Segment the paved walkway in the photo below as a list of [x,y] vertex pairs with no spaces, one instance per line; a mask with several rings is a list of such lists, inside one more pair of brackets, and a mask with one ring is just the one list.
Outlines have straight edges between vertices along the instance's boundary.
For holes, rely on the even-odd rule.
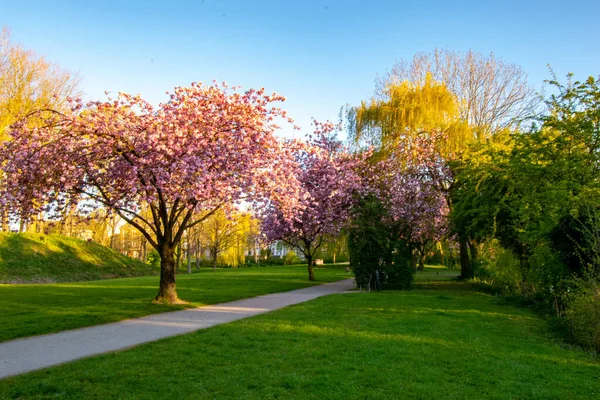
[[0,379],[103,353],[129,348],[137,345],[191,332],[221,324],[257,315],[331,294],[343,292],[353,287],[353,279],[348,279],[336,282],[324,284],[287,292],[270,294],[248,299],[185,310],[152,315],[145,317],[51,334],[19,339],[0,343]]

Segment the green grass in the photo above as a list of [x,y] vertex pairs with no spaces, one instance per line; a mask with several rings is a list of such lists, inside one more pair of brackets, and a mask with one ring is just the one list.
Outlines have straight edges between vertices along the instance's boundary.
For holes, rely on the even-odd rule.
[[415,282],[430,281],[445,281],[456,280],[460,275],[460,270],[456,269],[449,269],[442,266],[433,265],[429,265],[424,268],[424,271],[417,273],[415,277]]
[[41,283],[92,280],[131,276],[151,275],[157,273],[157,269],[92,242],[57,235],[0,233],[0,283]]
[[596,357],[577,349],[567,347],[554,339],[549,332],[546,322],[527,310],[504,304],[494,297],[480,291],[476,285],[451,281],[432,281],[430,277],[440,271],[429,269],[417,277],[417,289],[408,292],[352,293],[329,296],[274,312],[182,336],[144,345],[131,350],[104,355],[0,381],[0,398],[131,399],[273,399],[482,399],[600,399],[600,362]]
[[[210,304],[214,304],[276,292],[293,290],[313,285],[308,280],[308,274],[305,266],[279,266],[275,267],[259,267],[232,269],[220,269],[214,272],[207,270],[189,275],[180,274],[177,278],[178,297],[190,303],[183,305],[171,305],[153,304],[151,301],[158,292],[159,277],[155,276],[117,279],[87,282],[35,285],[0,285],[0,341],[105,323],[157,313]],[[317,283],[329,282],[349,277],[342,266],[327,266],[316,270]]]

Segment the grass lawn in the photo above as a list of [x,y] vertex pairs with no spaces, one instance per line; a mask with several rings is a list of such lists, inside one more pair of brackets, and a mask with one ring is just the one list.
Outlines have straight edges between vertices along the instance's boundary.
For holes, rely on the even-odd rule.
[[439,273],[456,274],[452,271],[429,269],[419,277],[417,289],[408,292],[352,293],[329,296],[274,312],[182,336],[144,345],[134,349],[100,356],[0,381],[0,398],[179,399],[403,399],[600,399],[600,363],[597,357],[564,345],[552,337],[544,320],[526,310],[503,304],[496,297],[480,292],[475,285],[450,281],[435,281],[433,277],[450,278]]
[[[209,304],[214,304],[276,292],[288,291],[314,285],[309,281],[306,266],[277,266],[230,269],[221,269],[214,272],[208,269],[189,275],[177,275],[178,295],[190,304],[173,306],[150,303],[158,291],[159,277],[155,276],[60,284],[38,284],[0,285],[0,341],[122,320],[156,313]],[[315,272],[317,283],[329,282],[349,277],[343,265],[319,267]]]

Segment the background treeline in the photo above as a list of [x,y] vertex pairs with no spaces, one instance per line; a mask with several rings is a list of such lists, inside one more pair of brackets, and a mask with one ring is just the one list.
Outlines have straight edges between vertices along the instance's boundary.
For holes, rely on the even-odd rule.
[[453,195],[454,207],[451,217],[454,230],[468,237],[476,250],[471,255],[476,277],[497,287],[504,292],[521,294],[533,302],[549,305],[557,315],[564,318],[576,338],[589,346],[600,348],[600,293],[598,283],[600,268],[600,199],[599,195],[600,139],[600,87],[597,80],[591,77],[581,83],[569,77],[567,82],[549,81],[549,90],[554,93],[545,99],[546,111],[540,116],[531,116],[536,124],[526,131],[518,131],[495,136],[485,142],[471,145],[468,156],[456,164],[456,189]]

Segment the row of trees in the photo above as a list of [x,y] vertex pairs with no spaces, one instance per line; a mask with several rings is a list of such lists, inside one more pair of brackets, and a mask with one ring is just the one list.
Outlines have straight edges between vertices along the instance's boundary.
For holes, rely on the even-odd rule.
[[[188,88],[176,88],[169,101],[156,108],[137,96],[122,94],[115,100],[84,103],[80,100],[67,98],[70,110],[41,108],[16,121],[2,154],[5,160],[4,200],[23,220],[42,211],[59,213],[77,209],[77,203],[92,208],[100,206],[110,210],[136,228],[161,257],[161,287],[157,300],[177,301],[174,285],[175,250],[186,233],[218,212],[232,213],[232,204],[241,200],[252,202],[267,238],[282,240],[301,251],[308,261],[309,279],[314,279],[312,261],[324,238],[337,235],[350,218],[352,207],[360,196],[376,195],[385,203],[393,220],[402,222],[406,240],[424,256],[428,245],[437,240],[444,231],[444,207],[451,206],[448,195],[440,196],[441,191],[449,192],[452,184],[447,161],[461,152],[461,143],[469,134],[469,122],[461,119],[466,115],[481,115],[483,111],[465,112],[451,93],[427,72],[424,82],[388,84],[380,99],[352,110],[350,124],[356,144],[368,138],[375,151],[351,153],[332,137],[334,125],[317,123],[314,137],[307,142],[281,143],[274,138],[274,117],[286,117],[284,110],[269,105],[284,98],[252,90],[240,94],[224,85],[204,86],[197,83]],[[384,163],[374,168],[389,174],[374,174],[363,164]]]

